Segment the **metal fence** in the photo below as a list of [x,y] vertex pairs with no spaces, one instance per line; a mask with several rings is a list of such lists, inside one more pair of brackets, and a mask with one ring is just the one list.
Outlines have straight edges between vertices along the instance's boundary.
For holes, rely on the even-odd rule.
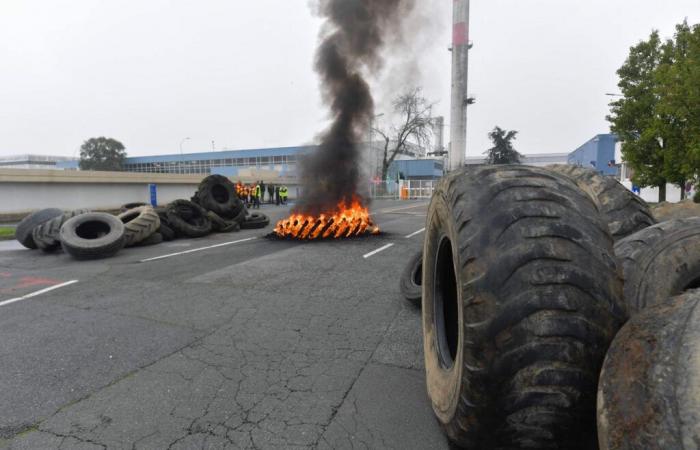
[[369,189],[371,198],[378,199],[400,199],[404,200],[419,199],[430,199],[439,180],[402,180],[398,182],[392,180],[378,183],[374,182],[370,184]]

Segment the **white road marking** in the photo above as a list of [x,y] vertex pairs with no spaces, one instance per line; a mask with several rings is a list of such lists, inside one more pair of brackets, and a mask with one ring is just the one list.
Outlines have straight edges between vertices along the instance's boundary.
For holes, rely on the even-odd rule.
[[429,203],[425,203],[415,204],[410,206],[406,206],[398,208],[392,208],[388,209],[380,210],[375,213],[389,213],[399,211],[416,208],[425,206]]
[[227,246],[250,241],[257,239],[255,236],[250,238],[235,241],[227,242],[215,245],[205,247],[197,248],[189,250],[160,256],[146,259],[140,261],[141,263],[164,259],[177,256],[183,255],[206,250],[211,249]]
[[368,258],[377,254],[395,245],[392,243],[390,244],[388,244],[378,249],[364,255],[363,258],[367,259]]
[[427,229],[425,228],[423,228],[419,230],[404,237],[407,238],[411,238],[422,233]]
[[45,288],[35,292],[19,297],[0,302],[0,307],[11,304],[16,302],[34,297],[63,287],[77,283],[80,280],[72,280],[67,282]]

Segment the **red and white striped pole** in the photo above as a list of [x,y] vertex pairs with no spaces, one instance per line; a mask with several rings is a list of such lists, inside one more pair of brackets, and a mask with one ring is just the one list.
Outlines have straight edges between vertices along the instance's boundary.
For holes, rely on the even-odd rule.
[[452,85],[451,108],[451,141],[449,159],[449,171],[456,170],[464,165],[466,153],[467,117],[468,97],[467,91],[468,75],[469,37],[469,20],[470,0],[453,0],[453,31],[452,54]]

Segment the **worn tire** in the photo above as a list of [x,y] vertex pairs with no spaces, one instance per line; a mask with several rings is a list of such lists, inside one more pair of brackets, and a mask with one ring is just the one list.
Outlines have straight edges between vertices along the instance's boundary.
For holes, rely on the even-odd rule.
[[106,213],[87,213],[72,218],[66,221],[61,228],[60,233],[61,243],[64,251],[77,259],[95,259],[111,257],[124,247],[126,242],[125,227],[118,217]]
[[157,233],[161,234],[162,237],[164,241],[171,241],[175,239],[176,237],[174,230],[167,225],[165,224],[161,221],[161,224],[157,232]]
[[202,237],[211,233],[212,227],[212,222],[208,219],[206,210],[197,204],[187,200],[176,200],[168,205],[167,210],[167,216],[170,226],[178,236],[183,236],[193,238]]
[[640,231],[616,243],[615,252],[622,267],[625,280],[623,306],[628,316],[633,316],[644,308],[667,300],[671,296],[678,295],[688,289],[700,287],[700,217],[696,218],[676,219],[658,224]]
[[550,165],[549,169],[568,176],[585,192],[596,202],[607,223],[613,238],[618,240],[657,223],[647,203],[629,190],[614,178],[602,175],[592,169],[570,165]]
[[193,200],[207,210],[212,211],[221,217],[227,219],[231,219],[235,218],[243,207],[243,203],[238,197],[234,183],[226,177],[221,175],[210,175],[201,181],[196,194]]
[[404,298],[416,306],[420,307],[422,298],[422,278],[423,272],[422,268],[423,250],[421,249],[413,254],[406,265],[400,279],[399,285],[400,291]]
[[241,229],[258,229],[267,227],[271,221],[267,215],[260,213],[254,213],[247,217],[246,217],[245,221],[240,224]]
[[61,215],[54,218],[34,228],[32,235],[34,241],[37,247],[38,248],[46,252],[52,252],[59,249],[61,245],[60,240],[60,230],[62,225],[71,218],[88,212],[90,210],[82,209],[66,212]]
[[156,245],[161,243],[164,241],[164,237],[161,233],[155,232],[145,239],[134,245],[137,247],[142,247]]
[[541,168],[521,166],[483,166],[461,169],[444,178],[437,187],[430,203],[423,257],[422,315],[427,390],[439,422],[453,443],[471,449],[590,449],[595,447],[595,405],[598,374],[607,348],[623,319],[618,306],[622,291],[621,277],[613,256],[612,239],[593,201],[568,178]]
[[131,202],[133,203],[128,203],[121,206],[120,209],[120,213],[124,213],[130,210],[146,206],[150,206],[152,205],[142,202]]
[[151,206],[143,206],[134,208],[120,214],[118,217],[125,225],[125,238],[127,247],[135,245],[146,239],[158,230],[160,226],[160,219],[158,215]]
[[38,226],[50,220],[63,214],[62,210],[55,208],[49,208],[34,212],[23,218],[17,226],[15,232],[16,239],[25,247],[31,249],[36,249],[37,246],[33,239],[32,232]]
[[631,319],[616,336],[606,357],[600,379],[598,394],[598,433],[600,450],[696,450],[700,448],[700,291],[693,290],[645,309]]

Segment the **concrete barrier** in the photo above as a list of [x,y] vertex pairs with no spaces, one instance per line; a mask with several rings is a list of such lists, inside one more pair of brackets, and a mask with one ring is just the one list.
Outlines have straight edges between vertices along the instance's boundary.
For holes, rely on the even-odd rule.
[[[50,207],[54,207],[66,210],[84,208],[105,210],[117,208],[124,203],[137,202],[150,202],[149,184],[156,184],[158,204],[163,205],[177,199],[192,197],[204,175],[151,174],[143,173],[119,172],[61,171],[47,170],[0,169],[0,214],[5,215],[23,214],[35,210]],[[296,185],[285,178],[271,181],[276,184],[287,184],[292,195],[296,192]],[[242,178],[241,182],[250,183],[254,181]]]

